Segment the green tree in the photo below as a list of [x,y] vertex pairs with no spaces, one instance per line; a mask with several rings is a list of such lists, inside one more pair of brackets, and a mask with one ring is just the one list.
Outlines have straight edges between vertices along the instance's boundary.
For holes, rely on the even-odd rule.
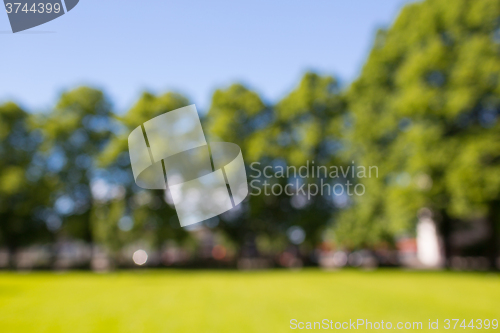
[[38,114],[36,122],[43,135],[43,142],[40,149],[44,156],[48,174],[56,179],[57,187],[51,194],[51,203],[45,210],[44,214],[49,226],[58,237],[70,237],[85,240],[88,244],[93,244],[93,236],[90,221],[90,215],[93,199],[93,183],[107,172],[98,168],[95,163],[95,159],[105,147],[116,126],[114,121],[110,103],[101,91],[86,87],[81,87],[62,94],[54,110],[48,114]]
[[[208,132],[211,141],[223,140],[239,144],[242,149],[250,183],[267,166],[293,166],[298,167],[314,163],[327,166],[335,161],[334,152],[339,143],[340,120],[344,110],[337,83],[332,77],[322,77],[313,73],[307,73],[300,82],[299,86],[275,106],[266,106],[257,94],[240,85],[232,85],[228,89],[215,91],[211,107],[206,117]],[[266,195],[263,188],[259,196],[252,195],[233,213],[223,214],[221,228],[238,244],[248,244],[253,247],[257,238],[262,236],[273,239],[275,243],[286,242],[286,232],[292,225],[301,226],[307,234],[306,243],[310,245],[316,244],[320,239],[321,231],[329,221],[333,210],[331,198],[318,196],[307,202],[282,193],[278,195]],[[269,185],[277,183],[283,186],[295,179],[285,177],[278,179],[260,179],[260,186],[267,180]],[[302,179],[301,182],[317,182],[319,179]]]
[[9,267],[15,267],[14,257],[20,247],[29,245],[36,241],[45,241],[49,240],[47,229],[44,223],[36,215],[40,212],[39,208],[48,202],[49,195],[54,183],[53,177],[43,174],[43,164],[36,152],[42,138],[39,132],[30,132],[30,116],[23,110],[13,103],[6,103],[0,107],[0,243],[9,249]]
[[148,93],[144,93],[134,106],[122,116],[116,117],[120,124],[120,129],[111,139],[97,159],[99,167],[106,168],[108,175],[103,181],[109,187],[122,189],[122,195],[113,198],[103,197],[94,201],[93,212],[91,219],[93,227],[93,234],[97,243],[107,248],[112,254],[116,254],[118,250],[128,243],[139,240],[147,241],[154,248],[160,249],[166,240],[184,241],[188,235],[186,231],[180,227],[176,212],[172,203],[168,203],[168,197],[164,190],[147,190],[139,188],[134,181],[128,151],[128,136],[132,130],[149,120],[164,113],[189,105],[189,101],[184,97],[175,93],[167,93],[158,96]]
[[497,254],[498,226],[498,201],[500,197],[500,174],[499,125],[497,118],[500,107],[500,2],[496,0],[460,0],[452,2],[441,0],[429,0],[405,6],[392,28],[378,32],[373,48],[360,76],[352,85],[347,93],[352,126],[346,135],[351,145],[347,155],[361,165],[377,165],[380,172],[379,178],[359,179],[366,187],[366,195],[360,198],[343,214],[336,231],[340,240],[352,246],[371,244],[387,239],[414,226],[418,209],[428,206],[441,221],[440,227],[445,238],[447,258],[451,255],[449,236],[457,221],[470,221],[479,216],[488,217],[493,232],[490,251],[492,261]]

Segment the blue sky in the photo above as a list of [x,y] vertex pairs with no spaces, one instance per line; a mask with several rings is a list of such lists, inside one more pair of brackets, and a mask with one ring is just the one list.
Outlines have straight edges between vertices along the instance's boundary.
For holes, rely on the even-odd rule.
[[225,87],[234,82],[241,82],[256,90],[268,101],[276,101],[292,89],[306,70],[335,75],[345,84],[356,78],[371,46],[377,28],[391,26],[401,7],[410,0],[286,1],[196,1],[80,0],[79,5],[66,15],[23,33],[11,34],[7,14],[0,14],[0,36],[2,53],[0,60],[0,102],[10,99],[33,111],[44,110],[51,106],[62,91],[84,84],[102,88],[111,99],[117,111],[127,110],[145,89],[158,94],[172,89],[184,94],[202,110],[209,106],[211,95],[215,89]]

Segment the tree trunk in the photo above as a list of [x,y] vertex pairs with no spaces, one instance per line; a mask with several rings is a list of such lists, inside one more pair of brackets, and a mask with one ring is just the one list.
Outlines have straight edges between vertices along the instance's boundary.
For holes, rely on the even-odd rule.
[[441,214],[441,220],[439,226],[440,231],[443,241],[444,252],[445,264],[444,262],[446,268],[451,268],[451,264],[452,248],[451,239],[453,220],[447,213],[444,209],[440,212]]
[[16,254],[17,256],[18,247],[14,244],[8,244],[8,264],[7,266],[9,270],[15,270],[17,269]]
[[496,270],[500,268],[497,262],[499,254],[499,250],[500,218],[500,200],[495,200],[490,203],[489,208],[488,220],[490,237],[488,241],[488,258],[490,262],[490,267],[492,270]]

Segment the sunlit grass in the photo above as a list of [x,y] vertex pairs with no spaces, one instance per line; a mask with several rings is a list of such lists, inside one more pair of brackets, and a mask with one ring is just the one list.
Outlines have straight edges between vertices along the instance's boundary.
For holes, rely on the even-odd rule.
[[217,271],[188,271],[161,270],[157,271],[132,271],[107,274],[81,273],[0,273],[0,332],[107,332],[279,332],[290,331],[290,320],[294,318],[300,321],[320,321],[326,318],[337,321],[362,318],[374,321],[422,321],[425,330],[429,319],[459,318],[463,319],[492,318],[500,319],[500,276],[493,274],[438,272],[408,272],[393,270],[366,272],[351,270],[332,272],[309,270],[294,272],[282,270],[257,272]]

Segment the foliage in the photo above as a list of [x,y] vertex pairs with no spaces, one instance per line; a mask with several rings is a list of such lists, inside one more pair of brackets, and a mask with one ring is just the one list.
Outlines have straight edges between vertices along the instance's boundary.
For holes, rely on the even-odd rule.
[[[334,159],[331,148],[338,140],[339,120],[343,114],[343,104],[336,81],[331,77],[322,77],[313,73],[306,73],[297,88],[276,105],[265,105],[257,94],[238,84],[215,92],[207,118],[208,133],[210,138],[237,143],[242,149],[247,167],[247,175],[251,181],[263,174],[262,169],[267,166],[293,166],[297,167],[309,165],[314,161],[319,164],[330,165]],[[306,243],[314,245],[321,241],[321,230],[329,222],[333,207],[331,199],[319,196],[312,198],[297,198],[300,194],[290,196],[283,193],[276,195],[264,195],[265,188],[264,181],[268,181],[270,185],[278,183],[282,186],[294,181],[293,175],[286,175],[282,178],[262,178],[255,184],[261,187],[261,195],[254,195],[244,202],[236,213],[222,214],[223,223],[220,227],[238,243],[254,246],[255,239],[264,236],[271,236],[276,243],[285,236],[288,229],[293,226],[301,226],[306,231]],[[317,179],[303,179],[304,182],[316,182]]]
[[392,27],[386,31],[379,31],[373,48],[360,76],[347,92],[348,104],[353,124],[346,138],[352,144],[347,156],[364,165],[378,165],[380,172],[380,178],[363,180],[368,191],[342,217],[337,230],[338,239],[353,245],[372,244],[409,230],[415,224],[418,210],[423,207],[431,208],[437,218],[443,220],[442,227],[449,229],[450,219],[466,220],[480,216],[487,216],[500,197],[500,124],[497,119],[500,108],[500,29],[500,4],[497,0],[457,1],[431,0],[406,6]]
[[143,190],[136,185],[133,178],[128,151],[128,136],[131,131],[146,121],[166,112],[180,108],[189,104],[188,100],[179,94],[169,93],[159,96],[155,96],[149,93],[144,93],[136,104],[125,115],[115,117],[121,126],[97,159],[99,166],[106,169],[107,173],[100,181],[103,187],[114,189],[121,194],[112,197],[106,196],[94,200],[93,213],[91,218],[96,242],[115,252],[127,244],[142,240],[148,240],[153,247],[160,248],[167,239],[182,240],[188,235],[180,226],[172,202],[168,203],[168,195],[160,190]]
[[36,152],[43,138],[40,132],[33,129],[30,123],[28,114],[12,102],[0,106],[0,222],[0,244],[7,247],[12,255],[20,247],[41,239],[49,240],[49,235],[43,223],[37,216],[40,207],[48,202],[48,198],[57,181],[51,174],[44,174],[42,160]]

